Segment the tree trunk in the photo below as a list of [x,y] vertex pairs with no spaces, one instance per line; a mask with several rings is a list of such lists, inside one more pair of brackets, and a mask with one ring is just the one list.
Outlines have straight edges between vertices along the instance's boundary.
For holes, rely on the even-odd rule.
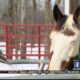
[[[27,17],[26,12],[26,8],[27,10],[26,5],[26,1],[28,0],[9,0],[9,4],[8,15],[8,23],[11,24],[15,24],[13,23],[17,24],[16,23],[24,24],[26,21],[26,15]],[[19,45],[20,47],[19,43],[20,45],[20,40],[22,45],[21,48],[21,54],[26,54],[26,37],[25,36],[23,37],[19,38],[21,37],[17,38],[19,37],[15,37],[15,40],[13,44],[12,40],[13,42],[13,37],[8,37],[10,38],[8,44],[11,46],[15,45],[16,51],[16,54],[18,54],[19,47],[16,47],[17,46]],[[25,35],[26,34],[26,30],[20,31],[16,30],[13,28],[15,27],[10,27],[9,31],[11,31],[8,33],[12,34],[10,33],[17,34],[19,35],[21,31],[21,35],[22,34]],[[9,48],[7,49],[9,49],[8,52],[10,54],[14,53],[13,52],[13,47]],[[9,57],[10,59],[13,57],[6,56]],[[20,58],[22,58],[22,59],[27,57],[24,57],[26,56]],[[24,26],[21,27],[26,28]],[[14,29],[16,31],[14,33]],[[23,48],[23,46],[24,46],[24,47]],[[17,56],[16,57],[17,59]]]
[[[8,4],[9,8],[8,6],[8,13],[7,11],[8,17],[8,23],[10,24],[14,24],[15,23],[17,18],[14,17],[16,12],[16,8],[15,1],[17,0],[8,0],[9,2],[9,6]],[[8,42],[7,43],[9,47],[7,49],[8,54],[13,54],[14,42],[14,36],[9,37],[11,36],[8,37]],[[15,27],[11,26],[6,28],[8,28],[8,33],[10,34],[14,34],[14,28]],[[8,59],[12,59],[12,56],[7,56]]]
[[50,16],[51,10],[51,5],[50,4],[51,0],[45,0],[45,24],[50,24],[52,22],[51,19],[51,14]]
[[56,0],[57,5],[60,6],[61,0]]
[[[32,0],[33,4],[33,23],[36,24],[38,23],[37,14],[37,5],[36,0]],[[32,29],[32,33],[30,34],[35,35],[37,34],[35,28],[34,27],[30,28]],[[36,38],[33,39],[32,37],[32,42],[31,44],[33,47],[36,42],[37,44],[36,39]]]
[[[51,13],[51,5],[50,4],[51,0],[45,0],[45,24],[51,24],[52,23],[52,19],[53,19],[51,15],[52,11]],[[49,43],[50,45],[50,41],[49,34],[50,36],[50,31],[49,29],[46,33],[46,34],[48,37],[44,39],[46,40],[45,44],[47,47],[45,49],[45,53],[49,53],[50,49],[51,48],[48,48]],[[45,59],[47,59],[46,57]]]
[[[51,24],[52,23],[51,10],[51,5],[50,4],[51,0],[45,0],[45,24]],[[50,31],[51,30],[47,31],[48,38],[45,38],[46,42],[49,42],[47,43],[44,44],[47,45],[51,42],[48,41],[51,41],[49,39]],[[45,53],[49,53],[49,48],[46,48]]]
[[70,0],[70,13],[73,14],[77,8],[78,6],[78,0]]
[[[20,18],[21,16],[21,24],[25,24],[26,20],[25,22],[26,18],[26,7],[27,3],[26,5],[26,0],[20,0],[21,2],[21,13],[20,11],[21,15]],[[21,54],[26,54],[26,37],[24,36],[25,37],[21,37]],[[24,35],[26,35],[26,30],[24,30],[20,32]],[[21,59],[25,59],[26,57],[27,56],[22,56]],[[24,28],[27,28],[23,26],[21,26]]]
[[36,0],[32,0],[33,2],[33,9],[34,19],[34,23],[37,23],[37,5]]

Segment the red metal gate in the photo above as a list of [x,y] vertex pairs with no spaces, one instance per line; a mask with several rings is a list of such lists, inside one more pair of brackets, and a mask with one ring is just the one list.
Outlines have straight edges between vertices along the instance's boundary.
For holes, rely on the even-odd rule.
[[15,59],[19,57],[23,58],[22,59],[26,57],[31,57],[35,56],[38,57],[39,60],[43,55],[43,57],[45,56],[47,57],[49,53],[49,43],[48,41],[49,33],[53,27],[53,25],[49,25],[35,24],[22,24],[24,25],[18,24],[13,24],[9,25],[3,24],[4,25],[0,25],[0,48],[2,51],[4,55],[7,59],[13,59],[14,56],[15,58]]

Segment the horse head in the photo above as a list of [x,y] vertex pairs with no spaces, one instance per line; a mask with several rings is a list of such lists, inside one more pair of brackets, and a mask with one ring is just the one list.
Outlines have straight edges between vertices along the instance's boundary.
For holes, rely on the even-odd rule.
[[79,17],[80,13],[80,7],[78,7],[73,15],[72,14],[68,15],[63,14],[60,10],[57,5],[55,5],[53,11],[53,15],[56,22],[56,27],[51,31],[50,38],[51,40],[50,53],[53,52],[53,54],[51,58],[51,60],[49,66],[49,70],[64,70],[69,69],[72,65],[73,67],[73,60],[75,60],[78,54],[80,43],[80,24],[79,20],[80,21],[79,19],[80,15]]

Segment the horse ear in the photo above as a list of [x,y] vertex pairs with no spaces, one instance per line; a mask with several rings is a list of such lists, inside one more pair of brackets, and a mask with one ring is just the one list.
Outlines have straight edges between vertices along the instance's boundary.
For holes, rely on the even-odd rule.
[[76,22],[74,23],[78,23],[78,21],[80,13],[80,7],[79,5],[75,12],[73,18],[73,20]]
[[53,11],[53,15],[56,22],[61,19],[62,19],[63,15],[64,16],[59,9],[57,5],[55,5]]

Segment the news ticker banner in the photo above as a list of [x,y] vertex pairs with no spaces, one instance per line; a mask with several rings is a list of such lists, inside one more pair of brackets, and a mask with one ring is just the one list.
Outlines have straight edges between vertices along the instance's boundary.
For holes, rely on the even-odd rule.
[[63,71],[64,70],[57,71],[59,70],[55,71],[43,70],[18,70],[14,71],[16,70],[12,71],[14,70],[11,70],[7,71],[0,71],[0,74],[35,74],[33,73],[38,74],[80,74],[80,70],[75,70],[69,71],[67,70]]
[[73,68],[74,69],[70,71],[68,70],[56,70],[58,71],[54,70],[56,71],[51,70],[53,71],[45,70],[0,70],[0,75],[2,73],[6,74],[4,73],[8,73],[11,74],[9,73],[14,74],[34,74],[32,73],[41,74],[56,74],[54,73],[59,74],[80,74],[80,60],[75,60],[73,66],[74,64]]

